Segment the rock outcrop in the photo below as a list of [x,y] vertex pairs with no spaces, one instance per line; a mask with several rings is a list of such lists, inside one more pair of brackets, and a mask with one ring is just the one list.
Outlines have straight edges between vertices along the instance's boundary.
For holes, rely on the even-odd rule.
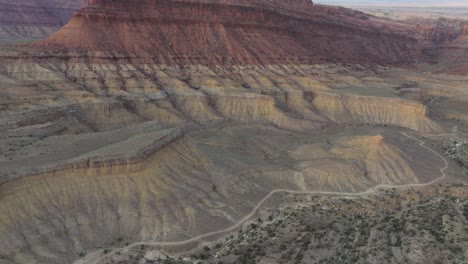
[[386,98],[369,96],[347,95],[332,94],[324,92],[317,92],[317,94],[311,103],[318,111],[322,115],[335,122],[340,122],[381,124],[406,127],[420,131],[438,131],[441,129],[426,116],[427,110],[425,106],[417,102],[410,101],[397,98]]
[[[433,133],[441,129],[428,119],[426,107],[419,102],[396,97],[367,96],[346,92],[336,92],[332,89],[321,88],[313,69],[303,65],[278,66],[267,68],[262,66],[232,67],[226,70],[225,77],[208,67],[198,66],[182,68],[175,66],[126,64],[108,61],[104,63],[65,62],[58,57],[39,63],[33,61],[11,58],[5,67],[0,66],[4,76],[26,82],[33,80],[40,80],[59,90],[77,89],[83,92],[78,98],[89,108],[75,107],[72,98],[66,98],[68,108],[76,109],[79,115],[71,115],[73,119],[80,118],[89,126],[98,131],[109,130],[147,120],[158,120],[161,124],[173,125],[183,120],[203,124],[225,120],[232,120],[248,123],[260,122],[274,124],[279,127],[296,131],[309,131],[316,126],[310,121],[342,123],[375,124],[405,127],[418,131]],[[63,117],[63,114],[51,113],[44,115],[37,115],[31,118],[21,117],[23,125],[30,125]],[[118,98],[116,103],[95,104],[91,98],[105,96]],[[22,103],[28,100],[29,96],[17,102]],[[40,94],[36,100],[42,100],[44,95]],[[164,102],[165,107],[157,106]],[[151,102],[160,102],[155,105]]]
[[439,46],[435,48],[430,50],[434,59],[434,67],[437,71],[450,74],[468,75],[468,23],[464,22],[466,23],[461,23],[460,32],[455,39],[449,42],[446,42]]
[[313,6],[311,2],[304,0],[288,1],[286,5],[278,1],[190,1],[168,0],[155,1],[95,0],[74,16],[70,22],[57,33],[35,45],[48,50],[60,50],[77,59],[90,59],[98,53],[112,60],[130,60],[135,63],[224,65],[233,64],[311,64],[329,62],[344,62],[382,64],[400,64],[409,63],[423,56],[415,39],[392,28],[383,21],[372,19],[363,13],[333,7]]

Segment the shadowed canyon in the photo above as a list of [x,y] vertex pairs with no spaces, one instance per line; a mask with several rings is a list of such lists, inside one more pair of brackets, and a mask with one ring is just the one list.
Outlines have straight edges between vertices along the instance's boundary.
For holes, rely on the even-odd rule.
[[[312,257],[306,262],[249,256],[246,262],[243,254],[226,253],[224,245],[204,258],[193,257],[193,252],[242,228],[258,217],[264,223],[265,207],[273,209],[290,204],[293,194],[306,195],[340,206],[349,198],[361,206],[345,208],[353,215],[378,200],[384,200],[378,210],[393,208],[394,202],[387,192],[399,190],[398,197],[417,197],[414,203],[423,203],[421,192],[435,200],[450,194],[454,214],[450,224],[466,233],[468,220],[455,213],[467,208],[468,146],[468,22],[454,18],[393,19],[380,17],[341,7],[318,5],[308,0],[150,0],[26,1],[0,1],[0,264],[111,263],[167,263],[169,257],[180,257],[180,263],[218,263],[223,256],[223,263],[345,263],[349,262],[320,262]],[[438,247],[432,260],[416,255],[391,261],[377,257],[360,263],[438,263],[444,247]],[[457,243],[463,249],[442,255],[464,263],[468,258],[467,239]],[[427,213],[413,210],[415,219]],[[142,252],[131,251],[140,246]],[[283,210],[270,215],[282,215]]]

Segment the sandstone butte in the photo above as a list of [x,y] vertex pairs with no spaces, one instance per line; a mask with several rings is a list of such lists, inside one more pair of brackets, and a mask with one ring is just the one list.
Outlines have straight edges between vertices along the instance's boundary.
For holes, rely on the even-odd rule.
[[59,31],[36,45],[47,50],[65,50],[89,55],[89,52],[105,52],[113,54],[117,60],[119,55],[126,54],[125,59],[136,58],[141,62],[160,64],[244,65],[293,64],[311,64],[337,62],[374,64],[405,64],[428,59],[423,50],[457,37],[460,32],[458,25],[454,25],[452,29],[423,23],[418,26],[379,19],[360,12],[342,8],[314,5],[309,0],[281,1],[254,0],[199,1],[169,0],[140,0],[128,1],[88,0],[88,6],[73,16],[70,22]]

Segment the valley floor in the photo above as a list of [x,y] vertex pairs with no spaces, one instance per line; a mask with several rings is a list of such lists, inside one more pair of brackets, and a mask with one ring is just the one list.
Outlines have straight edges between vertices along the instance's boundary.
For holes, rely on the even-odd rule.
[[250,221],[237,230],[212,243],[205,243],[191,253],[172,255],[159,246],[143,244],[119,252],[99,263],[327,263],[466,263],[468,259],[468,187],[461,185],[440,185],[422,188],[390,189],[364,197],[348,196],[339,197],[310,195],[286,194],[280,195],[280,206],[276,207],[267,206],[259,211],[258,218]]

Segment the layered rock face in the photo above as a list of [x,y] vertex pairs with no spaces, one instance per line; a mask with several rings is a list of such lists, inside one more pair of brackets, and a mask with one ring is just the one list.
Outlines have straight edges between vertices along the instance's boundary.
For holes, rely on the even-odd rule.
[[319,93],[312,103],[315,108],[324,116],[336,122],[372,123],[393,125],[407,127],[415,130],[426,131],[431,131],[438,130],[438,126],[426,117],[427,110],[425,106],[419,103],[403,100],[365,96],[347,95],[339,95],[327,93]]
[[466,23],[461,23],[460,32],[455,39],[449,42],[437,47],[431,51],[437,65],[435,66],[438,71],[451,74],[455,74],[466,75],[468,72],[468,62],[467,64],[468,56],[468,23],[464,22]]
[[285,3],[278,1],[176,1],[172,0],[152,1],[115,1],[95,0],[74,17],[62,30],[36,45],[48,49],[59,49],[76,52],[83,51],[105,52],[138,56],[140,62],[163,64],[194,64],[213,65],[224,64],[306,64],[335,61],[383,64],[395,64],[408,63],[421,57],[416,40],[386,25],[385,21],[375,21],[362,13],[329,7],[314,6],[308,1],[293,1]]
[[0,0],[0,41],[8,41],[40,39],[51,34],[59,29],[69,21],[73,13],[86,4],[86,0],[79,0],[75,1],[69,0],[54,0],[50,1],[24,0],[13,1],[9,0]]

